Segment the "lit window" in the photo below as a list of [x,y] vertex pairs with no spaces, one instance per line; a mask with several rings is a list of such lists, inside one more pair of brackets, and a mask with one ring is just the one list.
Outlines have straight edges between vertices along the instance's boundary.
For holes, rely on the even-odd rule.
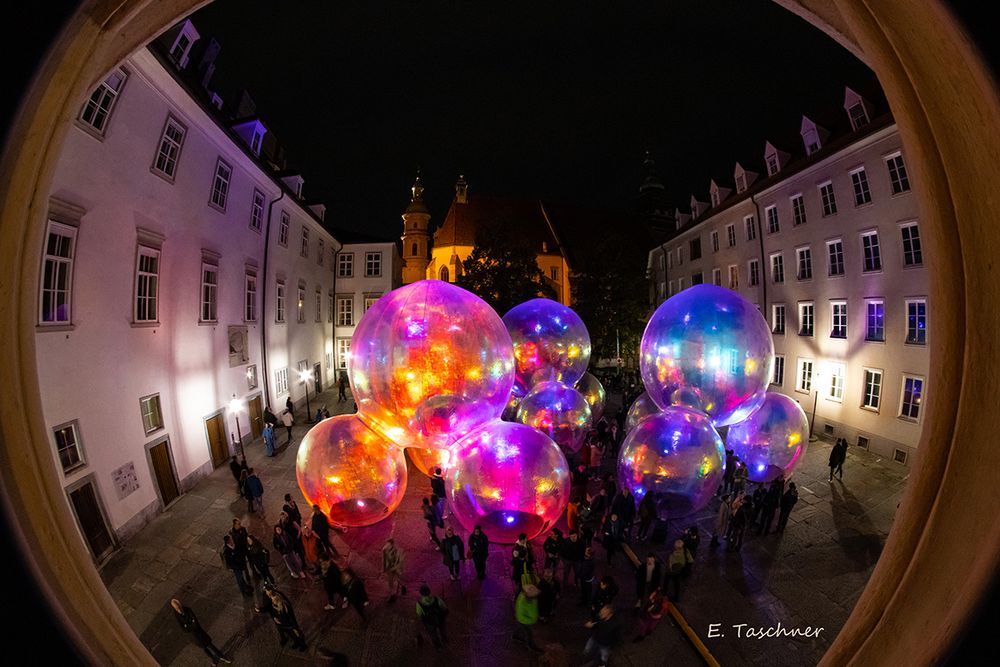
[[265,200],[264,195],[259,190],[255,189],[253,195],[251,213],[250,228],[259,232],[262,226],[264,212]]
[[779,232],[780,230],[777,207],[772,205],[765,208],[765,216],[767,221],[769,234],[773,234]]
[[299,285],[297,293],[298,298],[297,301],[297,321],[300,323],[304,323],[306,319],[305,314],[305,288],[303,285]]
[[286,303],[285,282],[280,279],[276,281],[275,311],[276,323],[285,323],[285,309]]
[[349,278],[353,276],[353,261],[354,255],[350,252],[343,253],[338,256],[338,277],[345,278]]
[[728,244],[728,247],[736,247],[736,236],[735,225],[731,224],[726,227]]
[[793,212],[793,225],[797,226],[806,223],[806,214],[803,196],[800,194],[796,194],[790,198]]
[[739,290],[739,284],[738,269],[737,265],[728,265],[728,277],[729,289],[734,290]]
[[878,231],[872,231],[861,234],[863,250],[863,272],[876,272],[882,270]]
[[200,322],[217,322],[217,298],[218,276],[218,267],[210,264],[203,264],[201,271],[201,301]]
[[755,219],[753,215],[744,217],[744,222],[746,237],[747,241],[751,241],[756,239],[756,228]]
[[878,369],[864,368],[864,383],[862,408],[878,411],[880,406],[882,379],[882,371]]
[[808,280],[812,278],[812,272],[811,249],[807,247],[796,249],[797,265],[797,273],[796,275],[798,280]]
[[164,426],[160,404],[160,398],[158,393],[147,397],[140,398],[140,410],[145,435],[148,435],[160,429]]
[[275,371],[275,386],[276,394],[280,395],[288,393],[288,368],[284,367]]
[[772,282],[777,284],[784,282],[784,277],[783,256],[780,254],[775,254],[770,256],[771,262],[771,272]]
[[257,278],[255,274],[247,273],[245,276],[245,306],[244,319],[248,322],[255,322],[257,318],[256,300],[257,296]]
[[830,384],[827,399],[839,402],[843,401],[844,383],[846,370],[843,364],[830,363],[828,367],[830,374]]
[[830,337],[843,339],[847,337],[848,316],[847,303],[843,301],[831,303],[832,315],[832,325]]
[[168,116],[159,143],[153,167],[154,172],[173,180],[176,172],[176,168],[186,132],[185,128],[173,117]]
[[367,252],[366,254],[365,273],[366,277],[376,277],[381,276],[382,270],[382,252]]
[[907,317],[907,324],[906,343],[911,344],[923,345],[926,344],[927,325],[926,308],[926,301],[922,299],[906,301]]
[[134,317],[134,322],[158,322],[158,275],[160,251],[149,247],[140,246],[138,250],[135,288]]
[[853,187],[855,202],[855,206],[861,206],[872,202],[870,189],[865,169],[861,168],[850,172]]
[[282,210],[280,217],[278,244],[284,247],[287,247],[288,241],[290,222],[289,214]]
[[749,282],[750,286],[758,286],[760,281],[760,271],[759,262],[756,258],[749,261]]
[[924,378],[916,376],[904,375],[901,396],[901,400],[899,416],[902,418],[915,421],[919,419],[920,407],[922,401]]
[[81,110],[79,120],[102,136],[106,129],[109,118],[127,77],[127,73],[122,68],[118,68],[101,83],[93,92]]
[[785,333],[786,313],[785,304],[774,304],[772,307],[772,333],[776,335],[782,335]]
[[830,277],[844,275],[845,271],[844,253],[843,244],[841,239],[837,239],[827,242],[828,256],[828,274]]
[[72,271],[75,248],[76,228],[55,222],[50,222],[45,247],[45,253],[43,258],[39,300],[39,324],[67,324],[71,322]]
[[348,362],[350,355],[350,338],[337,338],[337,360],[338,368],[342,370],[346,370],[348,366]]
[[833,215],[837,213],[837,207],[832,182],[827,182],[819,186],[822,205],[822,213],[824,217]]
[[354,326],[354,305],[353,296],[349,295],[347,296],[338,296],[337,301],[337,322],[338,326]]
[[366,312],[377,302],[381,295],[377,294],[366,294],[364,298],[364,312]]
[[798,365],[796,377],[796,390],[802,392],[808,393],[812,391],[813,369],[813,360],[800,358],[798,361]]
[[225,211],[232,172],[231,167],[220,158],[217,163],[213,184],[210,203],[219,209]]
[[799,313],[799,330],[798,332],[800,336],[814,336],[814,304],[810,302],[806,303],[800,303],[798,307]]
[[866,335],[865,340],[870,341],[880,342],[885,341],[884,303],[880,300],[868,300],[866,303]]
[[909,191],[910,189],[907,173],[903,159],[900,153],[896,153],[886,158],[887,169],[889,173],[892,193],[894,195]]
[[54,435],[57,453],[64,473],[68,473],[85,465],[77,421],[59,426],[54,429]]
[[775,361],[774,370],[771,383],[778,386],[783,386],[785,366],[785,359],[784,355],[779,355],[775,354]]
[[918,227],[917,222],[912,222],[901,225],[901,230],[903,249],[904,266],[917,266],[922,265],[922,253]]

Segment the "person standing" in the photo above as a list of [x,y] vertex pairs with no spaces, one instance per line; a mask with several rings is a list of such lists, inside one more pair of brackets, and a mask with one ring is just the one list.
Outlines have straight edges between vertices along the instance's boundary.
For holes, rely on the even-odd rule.
[[289,394],[286,399],[286,403],[285,405],[287,413],[294,418],[294,404]]
[[761,519],[758,534],[769,534],[774,516],[780,504],[784,489],[784,479],[780,476],[772,481],[763,499],[761,513]]
[[281,555],[289,571],[290,576],[294,579],[298,579],[304,577],[302,560],[295,548],[295,544],[292,536],[287,533],[280,524],[275,524],[273,531],[273,537],[272,542],[273,546]]
[[535,643],[533,635],[532,628],[538,621],[539,616],[538,603],[539,590],[534,584],[525,584],[515,600],[515,618],[517,625],[513,635],[513,640],[522,642],[532,651],[541,652],[541,648]]
[[735,472],[737,467],[737,461],[734,450],[728,448],[725,452],[725,457],[723,483],[723,493],[731,493],[734,489]]
[[342,582],[342,571],[335,561],[331,558],[329,553],[324,552],[319,555],[319,574],[327,599],[327,603],[324,607],[325,610],[336,610],[337,596],[340,595],[346,606],[346,598]]
[[579,501],[575,497],[568,502],[566,512],[567,531],[574,532],[579,531],[581,522],[579,516]]
[[266,548],[253,534],[247,536],[247,557],[251,570],[257,578],[265,583],[274,584],[274,579],[269,568],[270,556],[270,552]]
[[271,457],[275,456],[275,439],[274,428],[271,423],[266,423],[262,433],[265,449],[266,456]]
[[233,454],[229,464],[231,472],[236,482],[238,496],[243,497],[243,481],[242,474],[246,467],[245,459],[242,463],[237,461],[237,457]]
[[631,530],[635,519],[636,509],[635,498],[628,486],[626,485],[617,493],[612,503],[612,511],[618,515],[622,523],[622,539],[625,541],[631,541]]
[[581,591],[581,595],[579,605],[584,606],[590,604],[592,593],[593,583],[595,576],[595,567],[592,548],[587,546],[584,551],[584,555],[577,568],[576,575]]
[[325,549],[329,551],[334,555],[338,553],[330,541],[330,533],[331,527],[328,519],[322,511],[318,504],[314,504],[310,524],[312,531],[320,541]]
[[644,541],[647,537],[652,522],[656,520],[657,516],[654,492],[648,490],[640,501],[637,512],[640,524],[638,530],[637,537],[640,541]]
[[247,565],[245,552],[238,551],[231,535],[228,534],[224,536],[224,543],[220,555],[223,563],[226,568],[232,571],[237,584],[240,591],[243,595],[248,596],[253,594],[253,589],[248,582],[246,578]]
[[486,575],[486,563],[489,553],[489,542],[488,538],[482,530],[481,526],[477,524],[468,539],[469,553],[474,562],[478,579],[483,580]]
[[737,496],[743,494],[749,475],[748,467],[744,461],[740,461],[734,475],[734,483],[733,481],[734,492]]
[[560,549],[563,538],[561,530],[554,527],[552,531],[543,544],[544,561],[543,570],[548,569],[555,571],[558,566],[560,554]]
[[397,599],[397,594],[405,596],[407,587],[402,582],[404,559],[404,552],[395,543],[393,537],[388,537],[382,547],[382,572],[385,576],[390,595],[387,602],[392,603]]
[[341,606],[346,607],[348,604],[353,607],[363,620],[367,620],[365,609],[369,604],[369,599],[363,582],[352,569],[348,568],[343,571],[341,579],[345,601]]
[[347,384],[348,384],[347,379],[344,373],[341,373],[338,379],[338,402],[343,402],[347,400],[346,392]]
[[607,564],[611,564],[613,556],[618,549],[621,542],[623,533],[622,522],[617,514],[613,512],[606,517],[602,527],[602,544],[606,550]]
[[290,539],[294,549],[303,563],[305,558],[305,552],[302,541],[302,529],[301,522],[293,520],[287,512],[283,511],[279,515],[279,519],[278,523]]
[[659,588],[653,588],[643,598],[640,610],[640,623],[639,632],[633,641],[638,642],[642,641],[654,631],[663,615],[665,606],[663,595]]
[[673,550],[669,556],[667,563],[667,578],[672,586],[673,594],[670,599],[679,602],[681,581],[685,571],[693,561],[693,558],[685,546],[683,540],[679,539],[675,541]]
[[428,527],[431,542],[435,543],[435,549],[440,551],[441,547],[441,541],[435,533],[439,523],[436,509],[429,498],[425,497],[422,500],[422,505],[423,517]]
[[601,667],[607,665],[613,648],[620,643],[621,625],[613,606],[607,605],[600,608],[595,619],[586,623],[585,627],[590,628],[592,633],[585,646],[584,655],[588,656],[596,650],[599,655]]
[[298,507],[296,501],[292,499],[291,494],[287,493],[284,496],[284,503],[282,509],[288,516],[291,520],[301,526],[302,522],[302,517],[301,512]]
[[787,524],[790,512],[798,500],[798,496],[795,482],[790,482],[788,488],[783,495],[780,504],[780,510],[777,528],[778,532],[782,532],[785,528]]
[[430,479],[432,491],[437,498],[436,509],[442,522],[447,517],[445,487],[445,481],[442,474],[442,468],[436,467],[433,474]]
[[729,524],[732,513],[732,503],[729,494],[722,495],[720,506],[718,510],[713,530],[713,534],[710,543],[711,548],[719,545],[719,536],[726,536],[728,533]]
[[[700,544],[700,535],[697,525],[692,525],[686,529],[681,538],[683,541],[686,549],[690,552],[692,559],[696,558],[698,548]],[[689,571],[684,574],[689,574]]]
[[172,598],[170,603],[176,618],[182,629],[191,635],[194,642],[209,656],[214,667],[220,662],[232,663],[214,643],[208,633],[203,629],[194,613],[190,608],[183,605],[177,598]]
[[265,424],[269,424],[273,426],[277,426],[278,422],[277,416],[271,411],[269,406],[265,406],[263,413],[263,420]]
[[462,539],[455,534],[451,526],[446,529],[444,538],[442,541],[441,548],[444,563],[448,569],[451,580],[456,581],[459,579],[461,562],[465,559],[465,554],[464,545]]
[[538,610],[540,622],[547,623],[554,614],[555,607],[560,593],[560,586],[558,581],[556,580],[554,570],[546,568],[543,572],[542,576],[537,585],[539,590],[538,601]]
[[591,604],[592,619],[596,619],[600,610],[604,607],[612,604],[619,591],[617,583],[613,577],[609,575],[605,575],[600,581],[596,591],[595,590]]
[[248,469],[248,475],[245,482],[245,486],[248,494],[248,500],[250,504],[251,513],[258,512],[263,516],[265,515],[262,497],[264,492],[264,486],[252,467]]
[[[286,445],[291,443],[292,435],[292,426],[294,423],[293,413],[290,409],[286,409],[286,411],[282,413],[281,418],[282,423],[286,429],[287,435]],[[289,403],[291,402],[289,398]]]
[[658,560],[653,552],[649,552],[645,560],[640,563],[636,569],[636,589],[637,595],[636,608],[640,608],[650,591],[661,588],[663,576],[663,571],[662,562]]
[[512,549],[512,554],[510,563],[511,567],[511,577],[515,590],[514,595],[516,599],[522,588],[524,575],[528,572],[527,567],[527,558],[522,546],[516,542]]
[[[416,604],[416,615],[431,638],[435,648],[442,648],[443,643],[447,641],[445,629],[445,624],[448,608],[440,597],[431,595],[431,588],[425,584],[420,587],[420,597]],[[423,644],[423,636],[418,632],[417,637],[417,645]]]
[[306,568],[310,573],[315,574],[318,572],[318,568],[319,554],[326,549],[309,525],[302,528],[301,541],[303,546],[304,554],[303,560]]
[[285,646],[291,637],[294,647],[303,652],[308,648],[302,631],[298,623],[291,603],[285,595],[272,586],[265,584],[263,597],[261,606],[253,609],[259,613],[265,613],[271,616],[278,632],[280,645]]
[[580,585],[580,579],[579,568],[584,556],[585,544],[580,538],[578,531],[572,529],[567,539],[563,540],[560,546],[560,555],[563,562],[563,574],[562,578],[563,586],[567,586],[570,573],[573,573],[574,585]]
[[232,526],[229,534],[232,538],[235,550],[244,556],[246,556],[248,548],[248,538],[249,534],[246,528],[242,526],[241,519],[234,517],[232,520]]

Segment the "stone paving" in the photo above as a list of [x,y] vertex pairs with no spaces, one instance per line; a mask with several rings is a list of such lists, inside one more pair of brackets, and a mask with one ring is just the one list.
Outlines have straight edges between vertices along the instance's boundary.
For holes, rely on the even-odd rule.
[[[272,568],[279,587],[292,601],[310,647],[306,652],[280,648],[271,620],[253,612],[254,598],[244,598],[218,556],[222,537],[236,516],[270,548],[270,533],[285,492],[302,502],[294,472],[295,451],[308,425],[295,425],[292,443],[272,458],[265,458],[260,440],[247,447],[247,458],[264,482],[266,520],[247,514],[246,502],[238,497],[227,465],[217,470],[172,505],[119,550],[102,568],[102,577],[132,628],[161,665],[209,665],[209,660],[179,628],[167,603],[175,595],[195,610],[203,626],[237,665],[327,665],[322,650],[342,652],[352,666],[407,665],[490,666],[586,664],[581,652],[588,636],[586,610],[574,604],[579,593],[573,586],[564,591],[552,623],[536,626],[536,641],[547,650],[537,656],[510,638],[514,624],[508,546],[491,545],[487,579],[480,583],[468,561],[458,582],[453,582],[428,537],[420,510],[420,498],[430,493],[429,480],[411,465],[408,489],[403,503],[389,519],[371,527],[335,534],[334,545],[365,582],[371,600],[366,623],[352,609],[324,611],[325,596],[318,583],[291,579],[278,554],[272,550]],[[866,582],[885,542],[906,480],[906,468],[852,447],[845,465],[845,481],[827,482],[830,443],[812,443],[795,477],[801,495],[785,533],[748,537],[738,554],[708,545],[717,502],[693,517],[670,523],[667,543],[636,546],[640,558],[651,549],[664,558],[675,537],[688,525],[698,524],[703,537],[692,576],[686,580],[678,608],[722,665],[814,665],[837,634]],[[623,643],[611,658],[612,665],[701,665],[701,659],[669,617],[644,643],[631,643],[635,628],[633,579],[628,561],[620,554],[611,568],[606,566],[603,549],[596,545],[597,575],[614,574],[622,589],[616,601],[624,622]],[[443,651],[416,646],[415,594],[421,583],[427,583],[453,610],[448,619],[449,642]],[[408,595],[389,605],[386,584],[379,576],[382,542],[391,534],[405,551]],[[784,627],[824,627],[817,639],[752,639],[736,637],[735,623],[764,628],[780,621]],[[332,391],[312,401],[327,404],[334,413],[350,412],[352,402],[338,403]],[[715,623],[724,637],[708,638],[709,625]],[[534,548],[541,557],[540,538]]]

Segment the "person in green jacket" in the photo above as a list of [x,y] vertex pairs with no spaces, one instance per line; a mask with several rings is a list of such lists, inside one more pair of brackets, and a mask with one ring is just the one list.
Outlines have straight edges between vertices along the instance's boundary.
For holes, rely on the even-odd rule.
[[527,583],[522,588],[515,602],[515,618],[518,625],[512,639],[525,643],[530,650],[541,652],[542,650],[534,641],[532,628],[539,620],[538,600],[539,590],[534,584]]

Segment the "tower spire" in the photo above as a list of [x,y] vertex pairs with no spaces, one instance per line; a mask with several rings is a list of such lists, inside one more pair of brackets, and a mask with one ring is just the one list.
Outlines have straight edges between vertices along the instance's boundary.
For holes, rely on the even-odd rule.
[[403,224],[403,259],[404,265],[402,275],[403,284],[407,284],[424,279],[429,262],[430,242],[429,224],[430,214],[423,200],[424,188],[422,184],[419,167],[411,189],[411,199],[402,216]]

